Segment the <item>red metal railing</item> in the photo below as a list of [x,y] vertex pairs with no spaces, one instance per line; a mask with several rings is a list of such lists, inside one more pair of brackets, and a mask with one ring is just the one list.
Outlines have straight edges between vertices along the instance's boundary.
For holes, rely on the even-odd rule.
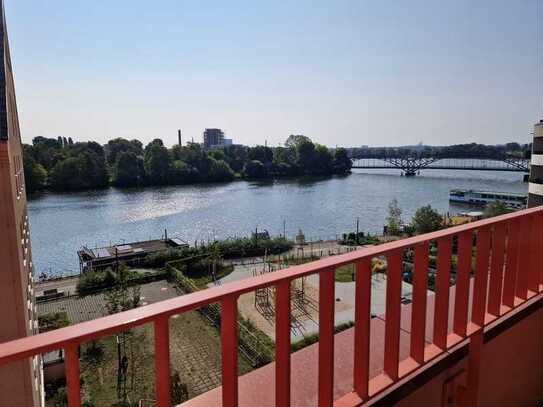
[[[353,392],[344,398],[344,405],[356,405],[371,398],[465,339],[470,338],[470,349],[468,378],[470,397],[475,400],[483,327],[543,291],[543,269],[540,265],[543,251],[543,208],[534,208],[344,254],[212,288],[109,316],[45,333],[0,344],[0,365],[57,349],[65,348],[69,406],[80,406],[80,391],[78,345],[84,342],[150,322],[154,323],[156,399],[159,406],[170,406],[169,317],[215,302],[221,302],[222,381],[222,405],[232,407],[238,404],[237,347],[237,300],[240,295],[268,286],[276,286],[276,406],[290,406],[290,284],[292,280],[319,272],[319,315],[318,394],[319,406],[333,405],[334,321],[334,271],[339,266],[355,263],[355,328]],[[387,258],[387,274],[384,367],[381,375],[370,379],[369,366],[370,343],[371,259],[381,256]],[[407,249],[414,249],[413,292],[410,349],[409,358],[399,361],[401,309],[401,286],[403,255]],[[427,283],[429,253],[431,241],[437,244],[434,321],[432,342],[428,344],[426,339]],[[449,333],[449,283],[453,245],[457,247],[456,284],[452,328]],[[473,244],[475,240],[475,271],[472,273]],[[470,281],[473,276],[473,292],[470,296]]]

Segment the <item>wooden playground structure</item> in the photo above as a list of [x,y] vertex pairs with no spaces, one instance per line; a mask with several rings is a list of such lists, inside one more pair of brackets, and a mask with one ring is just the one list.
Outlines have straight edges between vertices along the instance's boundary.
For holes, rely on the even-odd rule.
[[[310,320],[317,323],[313,316],[318,309],[318,302],[306,294],[306,277],[291,281],[290,290],[291,312],[291,330],[293,334],[301,334],[305,331],[304,326],[304,322]],[[260,288],[255,291],[254,300],[254,305],[257,311],[269,322],[274,324],[275,318],[275,285],[270,287]],[[273,265],[265,261],[260,268],[254,268],[252,271],[253,276],[257,276],[277,271],[287,266],[280,264]]]

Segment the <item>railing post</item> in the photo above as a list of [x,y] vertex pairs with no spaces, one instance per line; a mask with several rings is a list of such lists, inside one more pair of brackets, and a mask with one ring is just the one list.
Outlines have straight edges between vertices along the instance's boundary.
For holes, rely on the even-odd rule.
[[237,360],[238,354],[237,350],[238,346],[237,331],[237,297],[229,296],[224,299],[221,303],[221,342],[222,364],[222,406],[227,407],[237,407],[238,403],[238,365]]
[[518,260],[517,279],[517,283],[516,296],[524,300],[527,299],[528,293],[529,273],[530,261],[529,257],[530,251],[530,236],[532,225],[531,220],[531,216],[526,215],[521,218],[520,229],[519,244],[520,244]]
[[354,390],[362,400],[368,399],[370,343],[371,305],[371,258],[360,259],[356,264],[355,279],[355,327],[354,350],[354,368],[353,377]]
[[447,345],[447,335],[449,306],[450,276],[452,245],[452,237],[448,236],[438,240],[437,265],[437,273],[435,285],[435,303],[434,322],[433,343],[441,349],[446,349]]
[[400,336],[402,280],[401,279],[403,251],[397,250],[387,254],[387,273],[386,296],[385,331],[384,372],[392,381],[397,381],[399,373],[399,350]]
[[78,356],[79,348],[79,344],[70,342],[65,346],[65,366],[66,374],[68,406],[71,407],[81,407],[80,383],[79,354]]
[[154,325],[155,347],[155,385],[156,399],[159,407],[169,407],[171,404],[171,387],[170,364],[169,341],[169,318],[166,316],[161,316],[155,320]]
[[414,248],[413,292],[412,314],[411,321],[411,330],[410,357],[420,364],[424,364],[425,338],[426,319],[427,297],[428,267],[429,243],[426,242]]
[[501,308],[502,289],[503,279],[505,239],[505,225],[503,222],[495,225],[494,228],[492,240],[491,259],[491,271],[489,285],[488,312],[495,316],[499,316]]
[[453,325],[453,332],[462,337],[466,337],[467,329],[470,278],[472,259],[473,234],[471,230],[458,235],[457,264],[457,276],[455,290],[454,320]]
[[515,293],[517,281],[517,265],[519,245],[519,221],[516,219],[507,223],[507,237],[506,256],[505,263],[506,261],[503,292],[503,304],[509,307],[513,307],[515,300]]
[[476,265],[473,296],[472,322],[479,326],[483,326],[485,321],[487,297],[487,289],[489,262],[490,242],[490,230],[488,226],[479,228],[477,232],[476,257]]
[[319,380],[318,393],[318,403],[319,407],[331,407],[333,403],[334,360],[334,335],[335,285],[335,269],[329,269],[319,272],[319,343],[318,376]]
[[291,337],[291,311],[290,288],[290,281],[282,281],[276,287],[276,295],[275,299],[276,305],[276,343],[275,396],[275,405],[278,407],[290,407],[290,396],[291,358],[290,353]]
[[543,239],[543,215],[533,215],[533,222],[531,230],[530,243],[530,249],[529,251],[530,255],[529,289],[537,294],[540,290],[540,285],[543,281],[541,281],[541,273],[543,272],[541,267],[543,252],[540,251],[543,247],[542,243]]

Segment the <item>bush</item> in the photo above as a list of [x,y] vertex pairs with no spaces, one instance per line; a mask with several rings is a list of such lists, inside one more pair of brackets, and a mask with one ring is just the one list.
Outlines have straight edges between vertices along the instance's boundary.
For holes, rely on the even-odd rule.
[[187,257],[191,255],[193,249],[185,248],[174,248],[163,251],[147,255],[141,264],[142,267],[155,268],[164,267],[165,264],[170,261],[176,260],[180,258]]
[[[210,271],[213,266],[212,260],[208,258],[202,258],[199,256],[170,262],[169,261],[167,269],[170,280],[177,280],[176,270],[180,272],[185,276],[193,280],[196,285],[200,288],[205,288],[209,283],[213,281],[213,277]],[[234,268],[232,265],[224,265],[221,261],[217,261],[215,267],[215,278],[219,279],[231,273]]]
[[278,254],[290,250],[293,246],[292,242],[282,237],[277,238],[265,239],[261,238],[259,239],[245,237],[241,238],[229,239],[217,242],[216,243],[223,257],[228,258],[252,256],[260,256],[266,254]]
[[64,311],[62,312],[49,313],[38,317],[39,329],[40,333],[47,332],[52,330],[61,328],[70,325],[70,321],[66,312]]
[[91,270],[81,274],[76,288],[79,295],[87,295],[98,290],[110,287],[116,282],[116,277],[112,270],[109,268],[104,271]]
[[[76,288],[78,295],[83,296],[92,294],[98,291],[113,287],[118,282],[118,275],[110,267],[105,270],[90,270],[81,274]],[[127,281],[129,286],[157,280],[166,277],[166,272],[156,273],[152,274],[146,273],[139,273],[128,268]],[[127,267],[124,265],[120,265],[120,267]]]
[[266,178],[268,175],[267,169],[261,161],[255,160],[251,160],[246,163],[243,170],[244,174],[247,178],[254,179]]
[[367,245],[378,244],[379,240],[376,236],[372,236],[363,232],[358,232],[358,240],[355,232],[351,232],[349,233],[343,233],[342,238],[339,242],[339,244],[344,245],[352,246],[361,245]]

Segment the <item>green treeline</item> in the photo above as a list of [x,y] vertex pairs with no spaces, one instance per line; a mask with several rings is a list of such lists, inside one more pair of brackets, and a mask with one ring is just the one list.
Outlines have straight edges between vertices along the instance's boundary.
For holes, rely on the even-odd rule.
[[453,158],[467,159],[471,158],[486,159],[525,158],[530,158],[532,146],[531,144],[520,144],[516,142],[512,142],[500,145],[488,145],[473,143],[460,144],[447,146],[430,146],[426,145],[399,147],[365,147],[353,149],[352,156],[356,158],[404,157],[414,157]]
[[113,139],[103,146],[95,142],[73,142],[71,138],[50,138],[38,137],[34,138],[31,145],[24,145],[24,168],[27,190],[31,192],[44,189],[50,189],[60,191],[71,191],[102,188],[111,185],[122,187],[131,187],[187,184],[198,182],[215,182],[230,181],[236,178],[259,179],[289,176],[345,174],[351,171],[351,162],[345,149],[339,148],[332,151],[326,147],[315,143],[305,136],[290,136],[283,147],[272,148],[263,146],[249,147],[236,145],[205,151],[199,144],[191,143],[183,147],[176,145],[168,150],[160,139],[155,139],[144,147],[140,141],[120,138]]

